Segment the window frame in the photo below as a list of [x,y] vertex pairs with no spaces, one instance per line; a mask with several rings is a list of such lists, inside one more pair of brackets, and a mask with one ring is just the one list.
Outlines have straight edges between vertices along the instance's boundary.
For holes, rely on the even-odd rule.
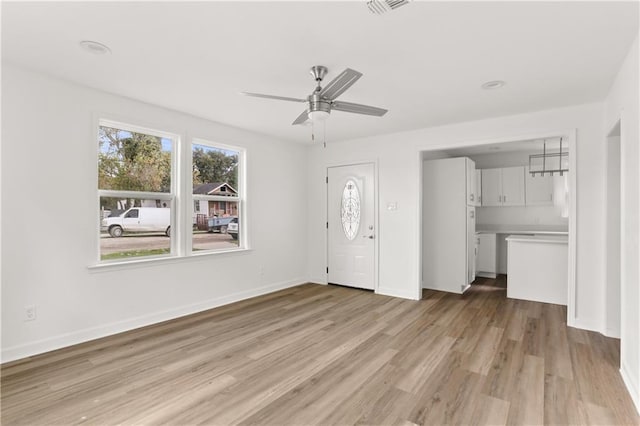
[[[215,142],[216,138],[202,137],[192,137],[186,132],[173,132],[160,130],[154,125],[150,127],[131,124],[129,120],[115,119],[95,114],[94,119],[94,141],[96,149],[95,160],[95,180],[97,217],[96,234],[96,248],[95,263],[88,265],[90,269],[98,270],[139,265],[151,262],[172,262],[182,259],[193,259],[199,257],[249,251],[247,234],[246,193],[246,149],[241,147],[225,143]],[[100,148],[98,144],[100,127],[109,127],[125,131],[145,134],[172,140],[171,159],[171,182],[169,192],[128,191],[124,190],[105,190],[99,188],[98,172]],[[171,230],[169,254],[143,256],[132,258],[101,260],[101,234],[102,212],[100,208],[100,197],[116,197],[140,199],[153,199],[167,202],[171,212]],[[237,218],[242,227],[238,235],[238,247],[193,251],[193,218],[195,201],[200,199],[218,201],[228,201],[237,202]],[[218,195],[193,195],[193,161],[192,148],[196,145],[236,152],[238,156],[237,176],[236,196]]]
[[[246,150],[240,147],[214,141],[208,138],[198,137],[191,137],[184,150],[188,150],[188,155],[185,155],[188,164],[183,171],[185,174],[186,192],[188,201],[184,205],[193,207],[195,201],[209,201],[232,202],[237,203],[237,217],[240,224],[246,224],[245,206],[246,202],[245,174],[246,154]],[[202,146],[214,149],[236,152],[238,156],[237,175],[237,182],[236,195],[215,195],[193,194],[193,148],[195,145]],[[197,256],[247,250],[246,226],[242,226],[237,239],[238,247],[232,248],[214,249],[193,251],[193,232],[189,232],[189,236],[186,239],[185,256]],[[185,212],[185,217],[192,217],[194,210],[192,207],[191,211]]]
[[[99,181],[96,182],[98,214],[97,239],[97,265],[107,265],[131,263],[142,260],[165,259],[177,256],[179,251],[178,243],[179,233],[172,232],[178,228],[176,225],[179,221],[179,210],[177,201],[179,193],[178,160],[182,138],[178,134],[132,124],[124,121],[118,121],[106,118],[98,118],[95,128],[96,136],[94,143],[98,141],[101,127],[108,127],[128,132],[137,133],[168,139],[172,141],[171,152],[171,168],[170,173],[171,181],[169,192],[134,191],[128,190],[107,190],[99,188]],[[143,199],[154,199],[168,202],[170,210],[170,220],[171,234],[168,254],[144,256],[123,260],[119,259],[107,260],[101,259],[101,229],[102,215],[100,207],[100,201],[101,197]],[[95,161],[96,169],[96,180],[98,175],[100,149],[96,146],[96,157]]]

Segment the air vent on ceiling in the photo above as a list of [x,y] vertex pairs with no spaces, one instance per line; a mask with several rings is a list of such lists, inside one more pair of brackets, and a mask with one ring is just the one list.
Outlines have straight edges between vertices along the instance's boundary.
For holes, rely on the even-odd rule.
[[367,5],[369,9],[372,13],[379,14],[383,14],[396,9],[404,5],[408,4],[410,0],[368,0]]

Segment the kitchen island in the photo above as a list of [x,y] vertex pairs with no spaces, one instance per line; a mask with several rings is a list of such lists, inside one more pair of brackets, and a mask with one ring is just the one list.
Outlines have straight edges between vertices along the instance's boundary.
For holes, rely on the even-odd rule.
[[568,293],[568,236],[560,234],[539,234],[535,235],[511,235],[506,238],[508,245],[507,280],[507,297],[511,298],[557,304],[567,305]]

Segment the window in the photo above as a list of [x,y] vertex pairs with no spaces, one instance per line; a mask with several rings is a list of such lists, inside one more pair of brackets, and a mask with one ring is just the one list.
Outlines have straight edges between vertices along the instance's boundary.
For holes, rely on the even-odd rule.
[[[234,250],[242,247],[241,231],[243,222],[241,214],[243,202],[241,171],[245,153],[240,149],[198,140],[187,146],[181,145],[179,136],[101,119],[98,131],[98,183],[100,234],[98,259],[102,262],[115,263],[133,259],[178,256],[184,256],[197,253]],[[183,186],[178,181],[191,182],[188,194],[181,194]],[[186,151],[188,155],[177,155]],[[180,238],[186,234],[189,238]]]
[[114,123],[103,121],[99,125],[98,140],[98,186],[101,223],[100,229],[99,260],[109,261],[154,256],[167,256],[172,254],[171,224],[173,219],[175,193],[174,184],[175,180],[173,166],[178,137]]
[[[218,146],[206,141],[197,140],[191,145],[192,169],[192,197],[197,204],[194,204],[194,225],[192,237],[192,252],[207,250],[227,250],[239,247],[240,209],[242,196],[239,183],[241,152],[234,148]],[[207,212],[206,217],[200,212]]]

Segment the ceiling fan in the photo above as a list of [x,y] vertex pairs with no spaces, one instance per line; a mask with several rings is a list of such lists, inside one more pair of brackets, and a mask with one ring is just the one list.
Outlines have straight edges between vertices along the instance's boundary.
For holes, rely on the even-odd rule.
[[315,65],[309,70],[315,80],[317,85],[313,92],[305,99],[269,95],[256,93],[242,92],[244,95],[256,97],[286,101],[306,103],[307,108],[293,121],[292,125],[298,125],[307,122],[307,120],[316,121],[326,120],[332,110],[375,116],[383,116],[387,111],[386,109],[335,100],[358,80],[363,74],[350,68],[346,69],[323,88],[320,84],[327,72],[327,68],[320,65]]

